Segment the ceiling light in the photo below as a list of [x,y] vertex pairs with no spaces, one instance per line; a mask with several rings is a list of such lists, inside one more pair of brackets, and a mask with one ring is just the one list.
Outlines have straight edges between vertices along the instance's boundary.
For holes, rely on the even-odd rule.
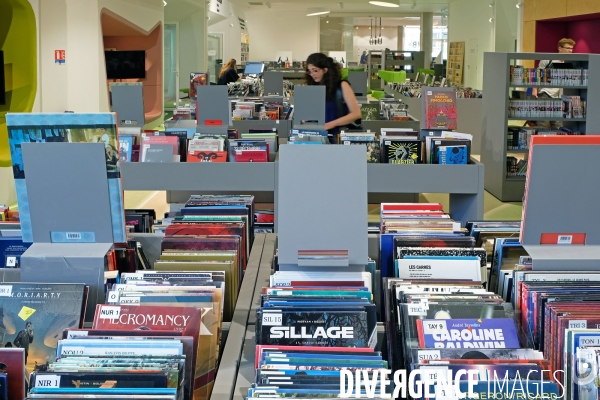
[[516,5],[516,8],[520,8],[521,4],[522,6],[522,1],[520,0],[519,1]]
[[493,22],[493,18],[489,18],[489,21],[490,23]]
[[494,1],[493,0],[489,3],[489,7],[493,7],[494,5]]
[[369,1],[369,3],[376,6],[387,7],[399,7],[399,4],[397,4],[385,1]]
[[311,8],[307,9],[307,16],[313,16],[322,15],[330,13],[330,10],[323,8]]
[[163,1],[164,6],[168,5],[167,4],[166,0],[163,0]]
[[326,20],[327,25],[329,22],[329,20]]

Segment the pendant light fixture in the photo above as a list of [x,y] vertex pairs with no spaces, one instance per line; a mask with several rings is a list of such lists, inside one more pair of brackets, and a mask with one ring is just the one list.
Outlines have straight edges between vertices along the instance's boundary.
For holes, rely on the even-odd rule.
[[371,45],[375,44],[373,42],[372,31],[373,33],[372,25],[373,27],[372,22],[372,18],[371,21],[370,34],[370,38],[369,43]]
[[382,26],[382,20],[380,16],[380,28],[379,33],[380,31],[379,38],[379,44],[381,45],[383,42],[381,34]]

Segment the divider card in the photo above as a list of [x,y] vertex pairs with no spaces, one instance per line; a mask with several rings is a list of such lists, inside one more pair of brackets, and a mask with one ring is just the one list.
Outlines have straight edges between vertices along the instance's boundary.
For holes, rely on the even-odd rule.
[[[63,242],[72,242],[66,232],[73,231],[79,234],[72,237],[85,241],[86,234],[95,233],[96,239],[87,241],[118,243],[126,241],[124,217],[123,194],[120,177],[119,144],[117,134],[116,117],[115,113],[100,113],[94,114],[80,113],[15,113],[6,115],[10,150],[12,159],[16,190],[19,206],[23,242],[34,242],[35,227],[32,220],[32,212],[26,180],[26,166],[24,162],[22,145],[30,143],[100,143],[104,145],[108,191],[110,214],[102,217],[110,219],[112,226],[112,240],[100,240],[96,227],[92,222],[89,229],[77,232],[77,229],[63,229],[61,222],[65,214],[71,211],[67,208],[60,213],[45,212],[45,217],[53,216],[55,222],[62,227],[51,231],[63,231]],[[36,160],[51,169],[55,168],[56,180],[68,180],[70,174],[76,172],[78,165],[75,161],[69,168],[57,169],[46,160]],[[51,242],[61,241],[51,237],[47,232],[37,232],[35,242]],[[56,196],[57,200],[66,196],[74,196],[86,189],[75,186],[69,193],[62,193]],[[80,206],[89,208],[89,215],[94,214],[94,205],[83,202]]]
[[450,319],[446,320],[436,319],[422,319],[416,320],[420,347],[425,348],[521,348],[516,329],[514,320],[509,318],[497,318],[495,319]]

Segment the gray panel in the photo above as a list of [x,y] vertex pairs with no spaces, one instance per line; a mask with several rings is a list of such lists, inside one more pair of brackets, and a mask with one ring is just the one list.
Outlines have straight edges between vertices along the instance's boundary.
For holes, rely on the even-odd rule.
[[277,95],[281,96],[284,94],[283,89],[283,72],[272,71],[268,71],[263,74],[264,80],[264,95],[266,96],[273,95]]
[[481,162],[487,167],[485,171],[485,189],[498,198],[507,201],[503,194],[506,171],[506,130],[508,114],[509,56],[505,53],[486,53],[484,55],[483,90],[483,111],[484,119],[481,149]]
[[[529,245],[539,245],[541,233],[586,233],[586,245],[600,245],[600,213],[596,212],[600,195],[600,159],[598,150],[599,146],[573,145],[564,146],[554,145],[535,145],[533,150],[529,173],[528,193],[525,205],[523,226],[521,239],[522,243]],[[569,168],[566,168],[562,160],[568,160]]]
[[[210,120],[222,121],[221,128],[227,128],[231,112],[229,106],[228,93],[228,89],[226,85],[208,85],[206,86],[197,86],[197,115],[198,129],[205,127],[205,121]],[[210,127],[216,127],[208,125]]]
[[145,123],[144,120],[145,116],[144,111],[143,89],[142,84],[130,85],[132,86],[114,85],[110,86],[112,105],[112,111],[117,113],[117,121],[119,127],[137,127],[142,128]]
[[348,81],[352,88],[354,92],[357,96],[367,96],[367,87],[368,73],[365,71],[348,71]]
[[106,166],[104,143],[22,143],[23,161],[26,168],[26,182],[33,232],[33,239],[35,243],[51,242],[50,232],[94,232],[96,243],[113,243],[112,224]]
[[600,113],[592,111],[598,109],[598,105],[600,105],[600,55],[594,54],[589,54],[588,90],[584,92],[587,96],[587,104],[593,106],[589,107],[586,116],[585,130],[586,134],[600,134]]
[[596,245],[525,245],[524,247],[527,252],[532,258],[532,266],[534,270],[541,271],[547,270],[550,271],[564,271],[566,268],[575,271],[600,271],[600,246]]
[[[326,96],[325,86],[319,86],[314,85],[310,86],[295,86],[294,91],[294,109],[293,124],[294,128],[300,128],[304,126],[308,129],[322,129],[325,124]],[[317,123],[302,124],[302,121],[317,121]]]
[[[279,240],[279,264],[297,265],[297,250],[302,249],[340,249],[349,251],[349,261],[351,265],[365,265],[368,257],[367,220],[367,165],[364,161],[364,150],[358,146],[291,146],[285,145],[280,147],[278,186],[278,206],[277,213]],[[331,174],[333,166],[341,175]]]
[[260,191],[274,191],[274,163],[227,163],[123,163],[122,168],[123,186],[125,190],[171,190],[188,191],[192,190],[209,191],[234,191],[241,193]]
[[105,257],[113,243],[33,243],[21,257],[21,281],[26,282],[55,283],[83,283],[90,286],[85,320],[90,323],[93,319],[96,305],[105,303],[104,281]]
[[479,186],[479,172],[480,164],[456,165],[449,166],[445,165],[418,164],[412,165],[373,164],[367,164],[368,176],[368,193],[444,193],[477,194],[481,192]]

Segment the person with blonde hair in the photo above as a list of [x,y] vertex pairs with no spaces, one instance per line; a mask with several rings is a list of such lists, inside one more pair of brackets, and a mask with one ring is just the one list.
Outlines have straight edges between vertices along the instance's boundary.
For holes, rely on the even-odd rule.
[[239,76],[236,70],[237,66],[236,65],[236,60],[232,58],[228,60],[226,64],[221,68],[218,79],[217,84],[220,85],[227,85],[228,83],[235,82],[239,80]]

